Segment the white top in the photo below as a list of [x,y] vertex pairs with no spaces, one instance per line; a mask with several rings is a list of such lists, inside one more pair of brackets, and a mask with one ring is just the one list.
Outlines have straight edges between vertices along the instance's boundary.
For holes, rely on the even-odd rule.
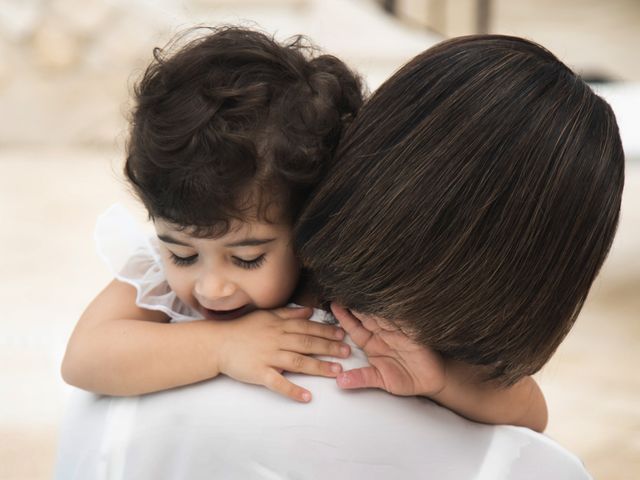
[[[240,383],[223,376],[190,386],[138,397],[123,398],[99,396],[74,389],[61,433],[55,479],[62,480],[266,479],[372,479],[466,479],[489,480],[551,479],[574,480],[591,478],[576,457],[545,436],[521,427],[483,425],[468,421],[424,398],[394,396],[379,390],[343,391],[331,379],[288,373],[291,380],[310,390],[315,396],[310,404],[300,404],[279,396],[262,387]],[[346,370],[368,364],[364,353],[350,342],[353,354],[348,360],[340,360]],[[138,298],[145,303],[152,297],[141,287]],[[175,304],[170,300],[153,304],[157,310]],[[133,235],[136,253],[143,243]],[[163,298],[171,299],[167,292],[161,291]]]

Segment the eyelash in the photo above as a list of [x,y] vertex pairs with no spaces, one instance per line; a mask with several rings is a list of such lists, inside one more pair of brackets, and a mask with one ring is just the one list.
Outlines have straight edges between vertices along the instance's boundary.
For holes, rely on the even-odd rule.
[[[233,263],[241,268],[249,270],[258,268],[262,266],[265,260],[265,254],[263,254],[251,260],[246,260],[236,257],[232,257]],[[193,264],[198,259],[198,254],[187,257],[182,257],[178,256],[171,252],[171,259],[173,263],[177,266],[188,266]]]
[[187,257],[182,257],[178,256],[171,252],[170,251],[170,256],[173,263],[177,266],[187,266],[193,264],[197,260],[198,254]]
[[251,260],[246,260],[236,257],[232,257],[234,264],[242,268],[250,270],[251,269],[256,269],[262,266],[265,260],[265,254],[261,254],[261,255]]

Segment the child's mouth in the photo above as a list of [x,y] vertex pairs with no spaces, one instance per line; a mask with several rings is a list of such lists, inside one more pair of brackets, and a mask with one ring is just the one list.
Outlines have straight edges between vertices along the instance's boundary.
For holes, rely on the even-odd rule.
[[254,306],[248,304],[241,307],[235,309],[227,310],[215,310],[206,308],[201,306],[200,308],[201,312],[207,320],[211,320],[224,321],[233,320],[242,316],[252,311]]

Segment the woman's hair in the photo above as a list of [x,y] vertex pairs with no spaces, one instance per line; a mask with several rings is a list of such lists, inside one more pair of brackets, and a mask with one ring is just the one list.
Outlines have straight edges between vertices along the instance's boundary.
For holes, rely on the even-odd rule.
[[196,29],[194,33],[206,32],[180,47],[180,42],[193,34],[193,29],[180,36],[164,49],[154,48],[154,59],[135,88],[135,107],[132,114],[125,169],[126,176],[153,219],[161,218],[200,236],[216,236],[226,232],[232,219],[266,218],[269,206],[276,203],[288,222],[296,219],[301,204],[322,175],[343,131],[362,103],[362,91],[360,79],[338,59],[328,55],[320,55],[299,36],[282,45],[260,32],[234,27]]
[[326,177],[311,198],[297,225],[296,242],[305,266],[312,270],[326,297],[355,310],[392,320],[418,341],[454,359],[485,366],[488,376],[509,384],[540,369],[569,331],[609,250],[617,226],[624,178],[624,157],[615,117],[609,105],[555,56],[537,44],[519,38],[493,35],[456,38],[431,48],[404,66],[371,97],[348,129]]

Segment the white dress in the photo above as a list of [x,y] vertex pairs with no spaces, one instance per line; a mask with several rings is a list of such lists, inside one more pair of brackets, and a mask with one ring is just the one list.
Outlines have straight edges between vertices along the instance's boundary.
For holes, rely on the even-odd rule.
[[[343,391],[331,379],[288,373],[291,380],[310,390],[315,396],[310,404],[300,404],[279,396],[262,387],[240,383],[223,376],[194,385],[137,397],[115,397],[99,396],[74,389],[61,430],[55,479],[66,480],[272,479],[466,479],[489,480],[551,479],[574,480],[591,478],[577,458],[547,437],[521,427],[484,425],[468,421],[424,398],[394,396],[379,390]],[[106,216],[114,222],[99,224],[98,237],[103,226],[130,233],[130,249],[139,259],[148,258],[147,280],[158,267],[151,260],[154,250],[143,235],[116,209],[117,215]],[[139,303],[172,315],[179,313],[179,320],[196,319],[194,314],[178,306],[167,290],[139,287]],[[367,365],[365,354],[350,341],[353,352],[350,359],[340,360],[346,370]],[[120,279],[133,283],[132,269],[117,271]],[[102,242],[102,254],[113,259],[116,242],[107,256]],[[326,318],[316,311],[315,318],[321,321]],[[149,292],[157,292],[162,301]]]

